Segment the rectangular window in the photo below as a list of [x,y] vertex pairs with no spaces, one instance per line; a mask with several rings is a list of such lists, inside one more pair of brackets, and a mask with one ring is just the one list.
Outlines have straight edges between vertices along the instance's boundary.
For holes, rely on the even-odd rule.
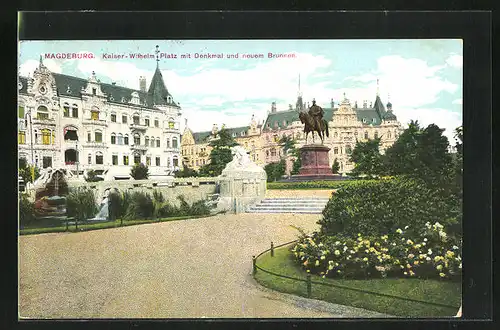
[[124,143],[125,145],[129,145],[129,138],[130,137],[126,136],[124,138]]
[[111,114],[111,122],[116,122],[116,114]]
[[24,108],[23,106],[19,106],[18,109],[18,118],[24,118],[25,113],[24,112]]
[[133,123],[137,125],[139,124],[139,117],[138,116],[134,116],[133,119]]
[[154,125],[155,127],[159,127],[159,121],[158,120],[154,120]]
[[96,88],[92,88],[92,94],[95,95],[96,95]]
[[167,139],[166,143],[167,141],[167,148],[170,148],[170,139]]
[[150,124],[150,120],[149,119],[145,119],[145,126],[148,126],[148,128]]
[[173,166],[176,167],[178,166],[178,160],[179,159],[175,158],[173,160]]
[[116,136],[112,135],[111,138],[111,144],[116,144]]
[[156,141],[156,147],[158,147],[159,149],[160,145],[160,141],[158,138]]
[[95,111],[92,111],[91,114],[91,120],[98,120],[99,118],[99,112]]
[[44,120],[49,119],[49,117],[48,113],[42,112],[37,112],[37,119]]
[[141,162],[141,158],[140,155],[134,155],[134,162],[135,164],[139,164]]
[[72,117],[77,118],[78,118],[78,108],[74,107],[72,109]]
[[100,132],[95,132],[95,142],[97,142],[101,143],[102,141],[102,133]]
[[18,143],[21,144],[25,144],[25,132],[19,132],[18,135]]
[[155,158],[156,162],[156,166],[160,166],[160,157],[157,157]]
[[87,137],[87,142],[91,142],[91,134],[92,133],[88,132]]
[[145,146],[149,146],[149,137],[145,137]]
[[140,144],[140,137],[138,136],[134,136],[134,145],[139,146]]
[[123,115],[125,116],[122,116],[122,123],[126,124],[127,122],[127,116]]
[[123,145],[123,136],[120,136],[120,134],[117,138],[117,144],[119,145]]
[[69,106],[64,106],[63,116],[65,117],[69,117],[70,115],[70,111]]
[[118,155],[112,155],[112,165],[118,165]]
[[103,164],[103,155],[96,155],[96,164]]
[[50,136],[51,138],[50,131],[48,130],[42,130],[42,144],[47,145],[51,144],[50,143]]
[[43,168],[53,167],[52,166],[52,157],[45,157],[44,155],[43,160]]
[[155,142],[154,139],[151,139],[151,141],[150,146],[153,147],[155,146]]
[[334,154],[338,154],[338,148],[334,148]]
[[88,163],[89,165],[92,164],[92,157],[90,153],[88,156]]
[[172,142],[172,148],[178,148],[177,141],[177,139],[173,139]]
[[170,129],[173,129],[175,125],[175,123],[173,122],[169,122],[168,125]]
[[125,165],[129,165],[129,157],[127,156],[123,156],[123,164]]
[[146,165],[149,166],[151,165],[151,157],[147,156],[149,157],[146,157]]

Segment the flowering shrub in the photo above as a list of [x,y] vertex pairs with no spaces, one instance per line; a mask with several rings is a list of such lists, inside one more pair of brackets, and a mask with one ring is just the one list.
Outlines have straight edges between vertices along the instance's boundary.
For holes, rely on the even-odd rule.
[[408,235],[409,226],[381,236],[364,236],[359,232],[355,238],[340,235],[324,236],[317,233],[310,236],[303,235],[292,249],[298,263],[308,272],[329,277],[349,278],[406,277],[453,279],[459,279],[461,274],[461,242],[449,237],[441,224],[437,222],[433,225],[427,223],[419,230],[412,230],[413,233],[418,232],[418,236]]

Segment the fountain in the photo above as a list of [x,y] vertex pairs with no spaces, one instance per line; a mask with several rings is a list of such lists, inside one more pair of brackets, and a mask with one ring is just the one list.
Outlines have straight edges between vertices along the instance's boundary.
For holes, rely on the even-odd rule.
[[99,207],[99,212],[94,216],[96,217],[88,219],[88,221],[108,221],[109,219],[109,197],[108,199],[109,193],[109,189],[105,191],[105,195],[103,198]]

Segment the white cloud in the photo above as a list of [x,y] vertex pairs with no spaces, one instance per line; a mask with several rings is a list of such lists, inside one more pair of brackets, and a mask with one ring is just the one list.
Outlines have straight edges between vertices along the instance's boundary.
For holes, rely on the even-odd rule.
[[[39,61],[35,60],[27,60],[26,62],[22,63],[19,67],[19,72],[21,76],[25,76],[26,77],[32,75],[35,70],[39,65]],[[43,59],[43,64],[52,72],[58,73],[62,73],[62,69],[58,61],[50,59],[45,59],[44,61]]]
[[463,57],[462,55],[452,54],[446,59],[446,62],[449,66],[457,68],[462,68],[463,66]]
[[463,102],[462,99],[457,99],[452,102],[453,104],[457,104],[462,105]]

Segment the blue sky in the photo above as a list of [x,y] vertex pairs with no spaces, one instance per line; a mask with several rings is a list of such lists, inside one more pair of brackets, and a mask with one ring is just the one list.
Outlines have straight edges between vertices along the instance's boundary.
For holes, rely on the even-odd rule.
[[[213,123],[235,126],[247,125],[253,113],[260,121],[264,120],[273,100],[277,103],[278,110],[284,110],[296,102],[299,74],[304,100],[310,102],[314,97],[320,106],[328,106],[332,98],[338,102],[345,92],[347,98],[360,104],[367,99],[369,104],[375,100],[378,78],[380,96],[385,104],[389,97],[395,113],[404,124],[412,118],[426,124],[434,123],[446,129],[445,133],[449,138],[453,136],[452,129],[462,124],[462,40],[414,39],[410,40],[203,40],[171,41],[165,40],[115,41],[22,41],[19,47],[19,70],[22,75],[32,74],[41,54],[90,52],[94,54],[95,59],[47,59],[43,61],[51,71],[88,78],[93,70],[102,82],[112,82],[132,88],[139,88],[139,76],[147,76],[148,86],[156,66],[156,59],[104,59],[103,54],[154,53],[156,44],[165,54],[177,54],[178,59],[161,59],[159,63],[166,85],[176,101],[180,102],[189,127],[195,131],[211,129]],[[264,59],[181,59],[180,54],[193,53],[252,54],[264,53]],[[267,52],[278,53],[294,53],[297,57],[268,59]]]

